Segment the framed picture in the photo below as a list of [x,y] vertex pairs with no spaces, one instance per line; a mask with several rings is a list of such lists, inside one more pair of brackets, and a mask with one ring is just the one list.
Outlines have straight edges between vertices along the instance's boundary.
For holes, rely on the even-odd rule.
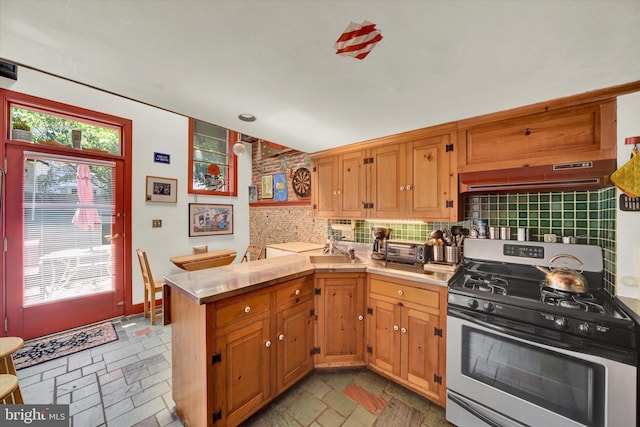
[[257,202],[258,198],[257,191],[257,187],[256,185],[252,185],[248,187],[249,193],[249,203],[253,203]]
[[266,175],[262,177],[262,198],[265,199],[272,199],[273,197],[273,176],[271,175]]
[[220,204],[189,203],[189,237],[200,236],[218,235],[229,234],[233,234],[233,205]]
[[154,202],[177,203],[177,179],[166,178],[151,176],[146,176],[146,201]]
[[287,180],[285,174],[275,174],[273,176],[274,198],[275,201],[287,201],[288,197]]

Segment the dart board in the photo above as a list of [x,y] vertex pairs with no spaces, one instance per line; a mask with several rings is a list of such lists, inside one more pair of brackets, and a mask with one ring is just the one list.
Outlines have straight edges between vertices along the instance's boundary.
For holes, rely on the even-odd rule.
[[292,184],[295,194],[299,197],[309,197],[311,190],[311,174],[309,169],[303,167],[296,170],[292,178]]

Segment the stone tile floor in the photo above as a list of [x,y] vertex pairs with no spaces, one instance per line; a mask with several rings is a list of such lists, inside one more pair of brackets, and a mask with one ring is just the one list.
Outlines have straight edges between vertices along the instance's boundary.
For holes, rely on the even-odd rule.
[[[70,404],[71,427],[114,426],[183,426],[175,413],[175,405],[171,396],[171,341],[170,326],[151,325],[148,319],[139,315],[113,320],[120,340],[20,370],[18,376],[25,403],[38,404]],[[375,425],[378,418],[382,420],[392,401],[406,413],[411,412],[412,420],[420,420],[420,426],[452,426],[446,421],[443,409],[368,370],[315,371],[245,422],[244,426],[260,426],[365,427]],[[411,427],[398,419],[398,426]],[[386,420],[384,427],[392,427]]]

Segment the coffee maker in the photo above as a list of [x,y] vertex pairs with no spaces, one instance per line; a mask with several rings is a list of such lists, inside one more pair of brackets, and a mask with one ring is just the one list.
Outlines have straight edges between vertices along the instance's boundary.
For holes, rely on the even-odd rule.
[[385,251],[386,241],[391,237],[392,229],[383,227],[372,227],[371,229],[372,235],[374,238],[373,250],[371,254],[371,258],[377,260],[385,260]]

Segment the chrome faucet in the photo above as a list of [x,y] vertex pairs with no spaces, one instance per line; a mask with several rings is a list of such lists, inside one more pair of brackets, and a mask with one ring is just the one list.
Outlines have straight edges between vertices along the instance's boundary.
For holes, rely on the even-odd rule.
[[349,245],[348,249],[346,252],[336,245],[336,240],[333,238],[328,241],[328,242],[324,249],[324,253],[328,253],[333,255],[336,252],[346,256],[353,260],[355,257],[355,250],[353,246]]

